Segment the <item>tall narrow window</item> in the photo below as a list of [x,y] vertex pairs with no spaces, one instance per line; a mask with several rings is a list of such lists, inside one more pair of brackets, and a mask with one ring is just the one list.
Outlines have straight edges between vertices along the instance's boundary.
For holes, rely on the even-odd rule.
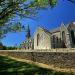
[[74,31],[72,29],[71,32],[72,43],[75,44],[75,40]]
[[53,35],[53,43],[55,43],[55,35]]
[[38,47],[40,35],[38,33],[37,35],[37,45]]
[[56,37],[57,43],[59,43],[59,41],[58,37]]
[[66,44],[65,46],[66,40],[65,31],[63,31],[62,34],[62,47],[65,48],[66,48]]
[[55,35],[53,35],[53,47],[54,49],[56,44],[55,41]]
[[62,34],[62,41],[65,43],[66,42],[65,31],[63,31]]

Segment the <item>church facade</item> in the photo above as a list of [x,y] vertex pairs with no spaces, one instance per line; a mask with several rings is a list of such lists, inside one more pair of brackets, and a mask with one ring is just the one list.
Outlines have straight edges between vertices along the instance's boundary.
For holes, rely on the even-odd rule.
[[34,49],[45,49],[58,48],[74,48],[75,46],[75,23],[74,22],[67,25],[64,25],[62,22],[61,26],[55,29],[51,30],[50,31],[41,27],[39,27],[37,28],[35,33],[34,34]]
[[35,49],[33,50],[38,49],[48,49],[63,48],[75,48],[75,22],[72,22],[72,23],[65,25],[63,23],[60,25],[61,26],[52,30],[48,30],[41,27],[37,27],[37,28],[34,34],[33,39],[30,35],[30,30],[28,25],[28,29],[26,33],[26,39],[27,37],[26,41],[21,44],[21,48],[24,49]]

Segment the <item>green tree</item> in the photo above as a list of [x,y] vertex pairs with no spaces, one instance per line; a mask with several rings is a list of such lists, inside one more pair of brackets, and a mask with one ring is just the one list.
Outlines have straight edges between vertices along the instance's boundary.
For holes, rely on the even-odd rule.
[[15,50],[16,48],[17,47],[13,47],[9,46],[10,47],[6,47],[6,50]]
[[6,46],[4,46],[0,41],[0,50],[6,50]]
[[[40,9],[43,9],[47,6],[54,7],[56,5],[57,1],[58,0],[0,0],[0,39],[4,37],[4,33],[5,34],[8,32],[17,31],[21,31],[21,29],[24,29],[24,26],[21,25],[21,23],[17,22],[18,23],[12,22],[12,19],[14,19],[16,15],[20,16],[20,18],[24,17],[29,18],[31,18],[32,15],[33,17],[38,13],[36,12]],[[75,1],[73,0],[67,0],[73,3],[75,3]]]
[[51,5],[49,6],[54,7],[55,4],[56,6],[56,0],[0,0],[0,38],[3,38],[4,36],[4,34],[8,33],[6,32],[18,31],[22,31],[20,30],[25,28],[20,24],[22,23],[16,22],[18,23],[12,22],[14,23],[11,22],[13,18],[15,18],[16,15],[20,16],[20,18],[24,17],[31,18],[32,15],[33,17],[37,14],[37,10],[45,8],[45,7]]
[[8,47],[3,45],[1,41],[0,43],[0,50],[14,50],[18,48],[13,46],[8,46]]
[[0,50],[4,49],[3,48],[3,45],[0,41]]

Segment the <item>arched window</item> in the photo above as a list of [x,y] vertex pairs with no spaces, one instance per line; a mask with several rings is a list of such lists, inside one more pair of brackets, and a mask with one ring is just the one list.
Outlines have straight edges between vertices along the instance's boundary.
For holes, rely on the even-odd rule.
[[61,38],[59,38],[60,44],[61,42]]
[[55,35],[53,35],[53,43],[55,43]]
[[37,45],[38,47],[40,35],[38,33],[37,35]]
[[71,32],[72,43],[75,44],[75,38],[74,31],[72,29]]
[[56,37],[57,43],[59,43],[59,41],[58,37]]
[[63,31],[62,34],[62,41],[65,43],[66,42],[65,31]]
[[65,46],[66,40],[65,31],[63,31],[62,34],[62,47],[65,48],[66,48],[66,44]]
[[53,35],[53,48],[57,47],[54,45],[56,45],[55,40],[55,35]]

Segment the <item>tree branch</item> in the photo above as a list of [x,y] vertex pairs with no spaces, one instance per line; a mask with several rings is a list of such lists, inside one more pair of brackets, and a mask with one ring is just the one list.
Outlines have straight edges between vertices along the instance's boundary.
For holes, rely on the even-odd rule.
[[75,0],[67,0],[70,2],[74,4],[75,4]]

